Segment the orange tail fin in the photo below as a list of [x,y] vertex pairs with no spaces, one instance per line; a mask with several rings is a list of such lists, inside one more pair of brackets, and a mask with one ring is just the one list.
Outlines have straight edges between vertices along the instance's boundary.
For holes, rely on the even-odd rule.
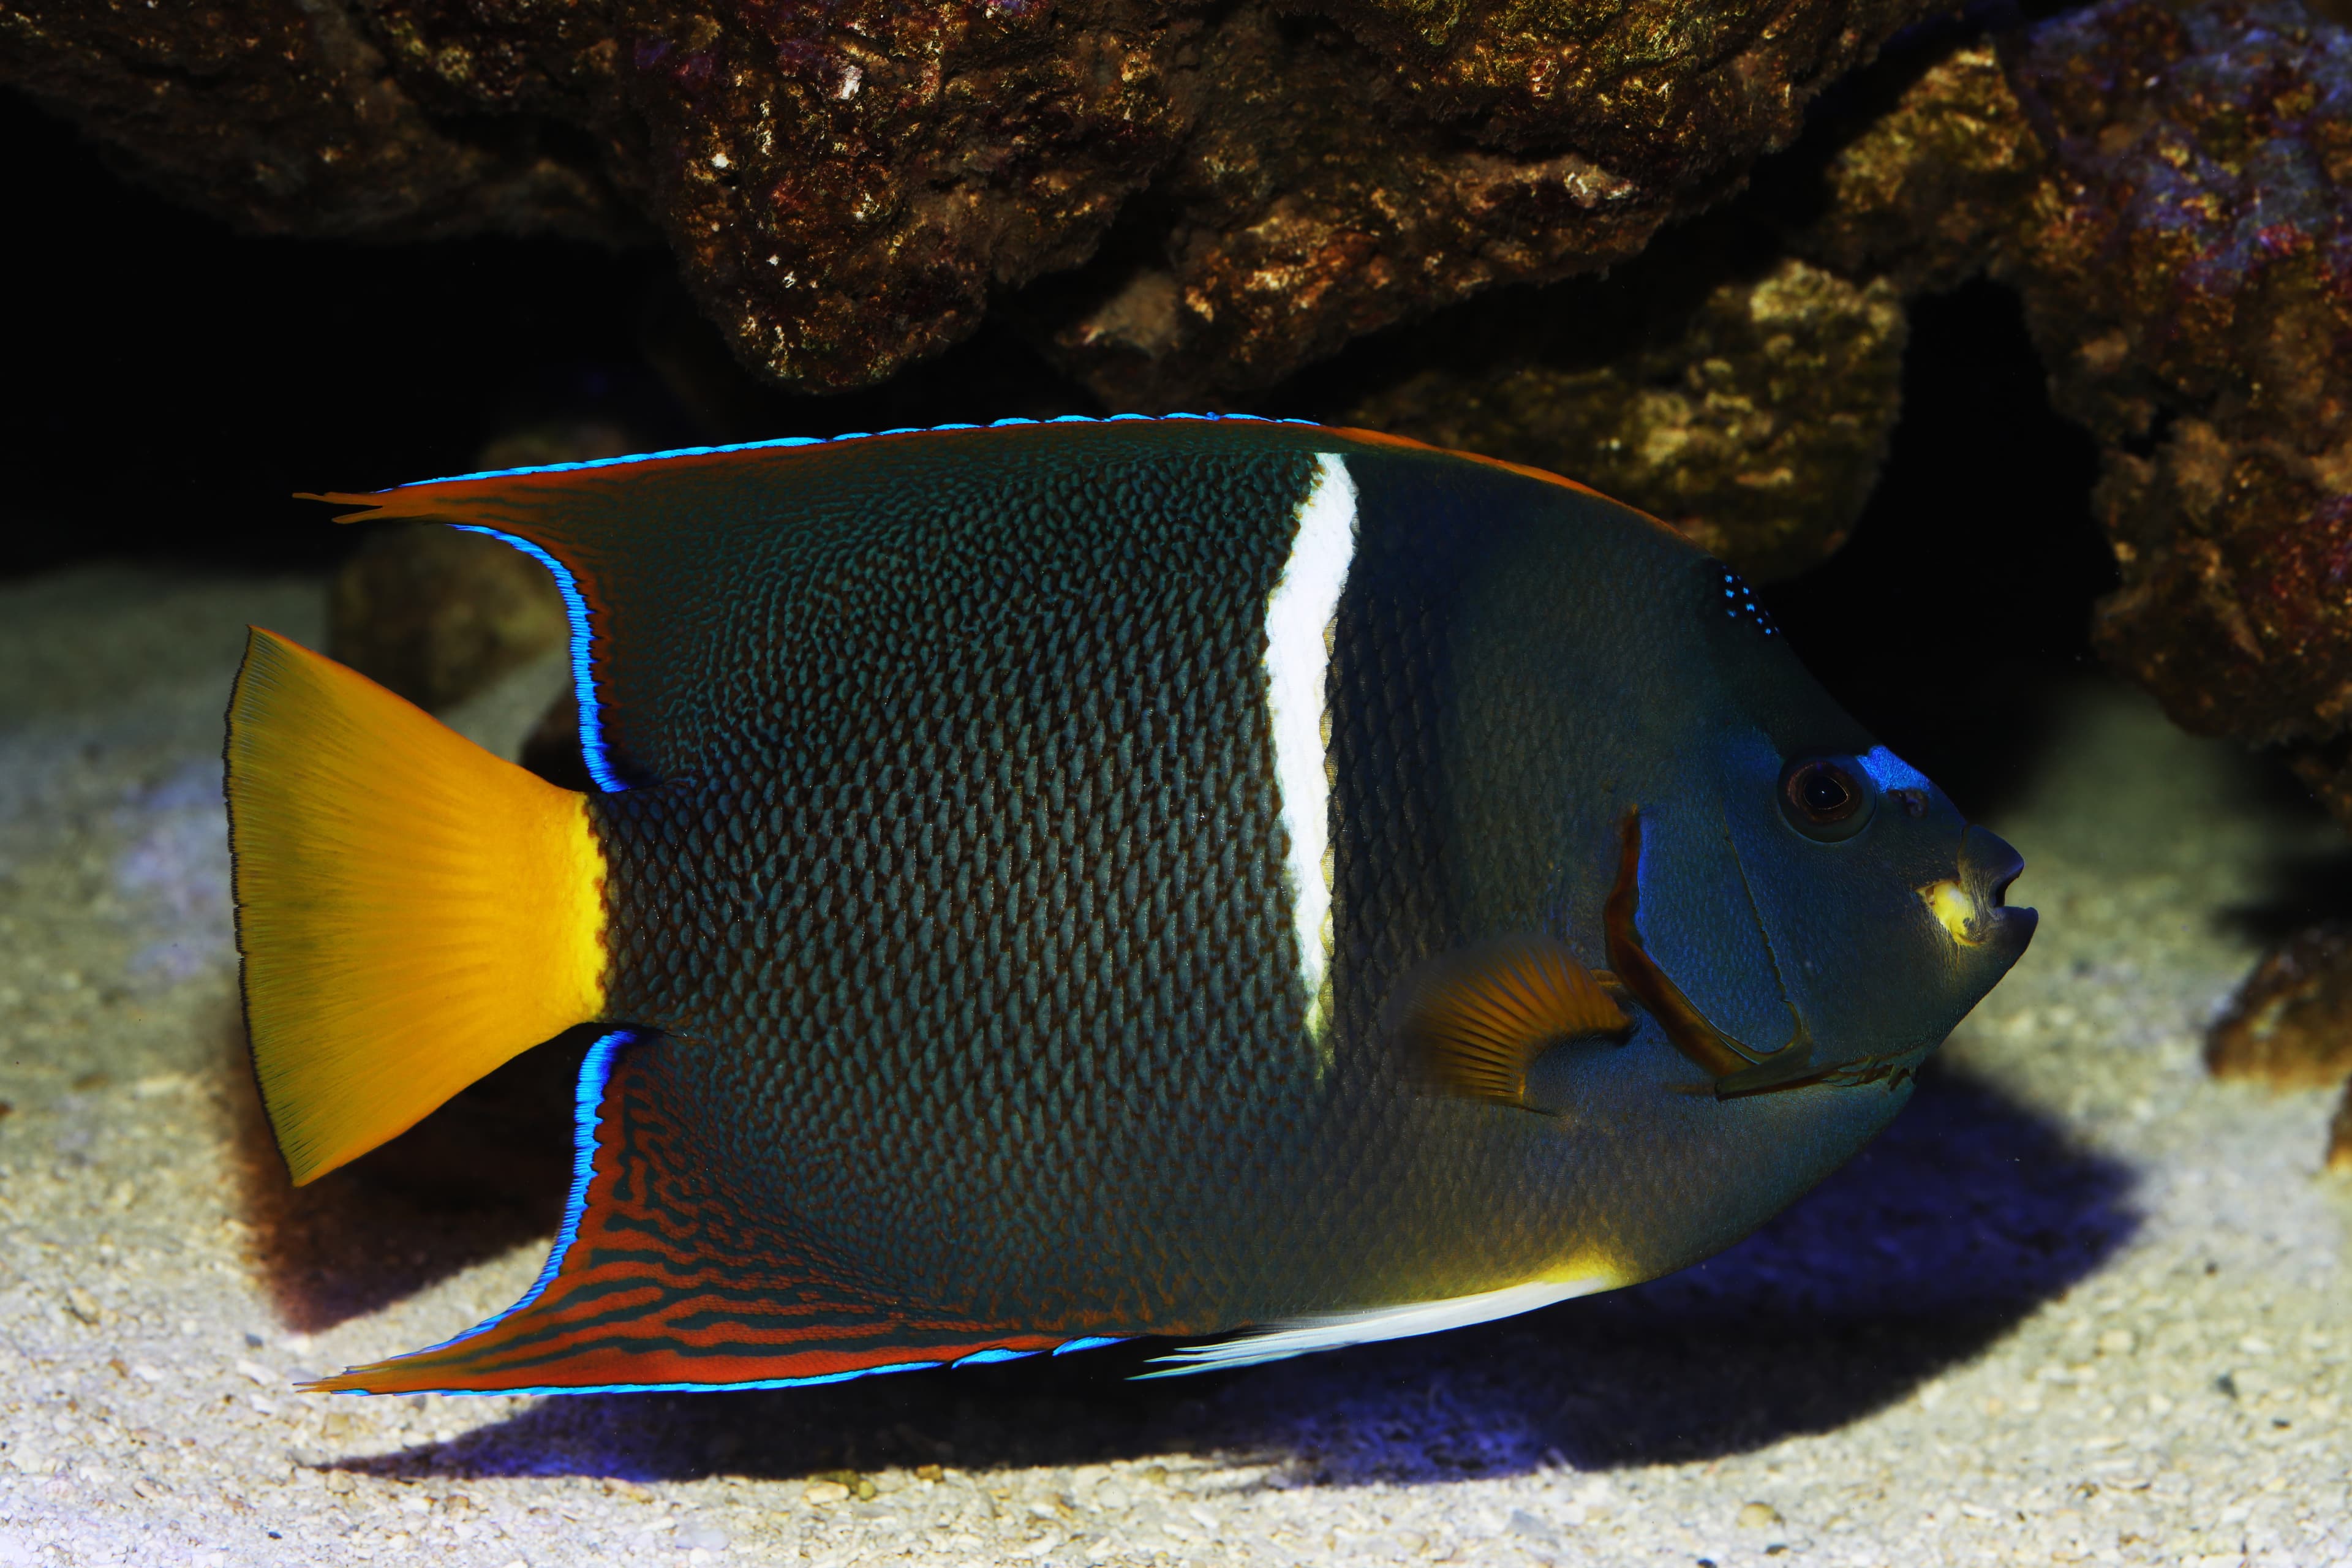
[[551,785],[472,743],[366,677],[263,629],[253,628],[228,711],[226,786],[246,1012],[257,1079],[280,1149],[297,1184],[310,1181],[404,1131],[453,1095],[524,1049],[601,1015],[604,1004],[604,858],[583,795]]

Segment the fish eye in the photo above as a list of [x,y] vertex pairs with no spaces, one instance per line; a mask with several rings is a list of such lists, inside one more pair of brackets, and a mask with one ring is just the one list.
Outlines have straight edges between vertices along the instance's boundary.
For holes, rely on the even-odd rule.
[[1793,762],[1782,773],[1780,794],[1783,816],[1798,832],[1817,841],[1834,842],[1853,837],[1867,825],[1873,814],[1877,795],[1864,776],[1839,760],[1816,758]]

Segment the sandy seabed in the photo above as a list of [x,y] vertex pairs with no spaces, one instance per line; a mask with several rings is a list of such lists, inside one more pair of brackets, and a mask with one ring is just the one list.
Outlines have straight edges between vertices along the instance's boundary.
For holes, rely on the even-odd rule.
[[[1381,1563],[1907,1565],[1981,1563],[2352,1563],[2352,1300],[2341,1266],[2352,1184],[2320,1173],[2329,1098],[2211,1084],[2196,1055],[2200,1029],[2268,937],[2348,865],[2341,834],[2297,811],[2231,750],[2179,736],[2136,697],[2093,686],[2065,699],[2057,740],[1997,826],[2031,861],[2015,896],[2043,910],[2042,931],[2017,971],[1958,1032],[1893,1130],[1761,1235],[1683,1276],[1480,1329],[1172,1384],[1128,1382],[1149,1347],[820,1389],[720,1395],[359,1399],[296,1394],[293,1380],[441,1340],[517,1298],[540,1267],[561,1195],[560,1124],[438,1118],[378,1157],[292,1194],[268,1142],[240,1054],[219,789],[220,714],[246,621],[318,641],[323,596],[316,582],[185,578],[110,568],[0,589],[0,1564],[562,1564]],[[540,695],[518,689],[471,716],[480,734],[512,737]]]

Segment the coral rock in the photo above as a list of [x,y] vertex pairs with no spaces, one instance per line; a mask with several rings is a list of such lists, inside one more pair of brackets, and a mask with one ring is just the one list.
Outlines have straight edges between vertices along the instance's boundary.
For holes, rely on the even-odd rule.
[[540,118],[454,121],[428,112],[359,8],[289,0],[135,6],[105,0],[0,0],[0,78],[83,127],[139,182],[248,229],[268,233],[415,239],[465,233],[540,231],[616,239],[646,231],[591,156]]
[[567,633],[564,606],[546,569],[499,541],[429,524],[388,525],[369,538],[337,574],[330,593],[330,655],[427,710],[444,710],[560,644]]
[[1464,0],[1360,0],[1332,7],[1338,26],[1247,8],[1234,12],[1202,45],[1202,92],[1192,133],[1154,195],[1165,213],[1131,249],[1088,270],[1095,291],[1047,323],[1050,351],[1110,405],[1148,410],[1244,398],[1360,335],[1503,283],[1557,280],[1633,257],[1668,221],[1695,213],[1736,189],[1755,157],[1794,138],[1806,100],[1927,5],[1781,4],[1752,9],[1658,0],[1603,10],[1530,0],[1485,6]]
[[2347,761],[2327,744],[2352,725],[2352,36],[2293,0],[2105,0],[1950,56],[1929,70],[1831,163],[1823,215],[1793,236],[1800,251],[1847,276],[1885,276],[1906,291],[1985,272],[2019,289],[2060,410],[2087,426],[2104,450],[2095,506],[2118,560],[2123,587],[2101,607],[2094,631],[2103,653],[2189,729],[2263,743],[2296,742],[2316,783]]
[[[1564,472],[1668,521],[1713,552],[1759,580],[1792,574],[1835,549],[1869,496],[1898,410],[1905,319],[1893,287],[1883,279],[1860,287],[1790,258],[1759,278],[1719,283],[1689,311],[1659,314],[1645,342],[1599,362],[1427,369],[1349,409],[1344,420]],[[1593,299],[1572,293],[1547,302],[1543,314],[1566,325],[1571,344]]]
[[2283,1089],[2326,1087],[2352,1077],[2352,922],[2329,922],[2301,932],[2269,955],[2244,983],[2208,1035],[2205,1061],[2216,1078],[2257,1080]]
[[2071,353],[2051,356],[2058,402],[2112,447],[2095,501],[2124,574],[2124,589],[2100,613],[2100,647],[2190,729],[2260,742],[2327,738],[2352,717],[2352,238],[2344,184],[2352,180],[2352,37],[2291,4],[2165,7],[2144,3],[2105,6],[2044,27],[2015,71],[2030,114],[2046,119],[2063,175],[2045,221],[2024,234],[2019,260],[2027,288],[2066,301]]
[[749,365],[804,392],[865,385],[971,332],[997,295],[1088,260],[1123,214],[1119,241],[1080,278],[1024,312],[1070,369],[1122,407],[1242,397],[1357,335],[1500,282],[1560,278],[1633,256],[1664,223],[1733,191],[1756,156],[1794,136],[1810,97],[1934,5],[1931,0],[1644,0],[1598,8],[1555,0],[1328,0],[1324,8],[1142,0],[865,0],[699,8],[667,0],[492,5],[476,0],[238,0],[235,5],[135,8],[101,0],[0,0],[0,75],[87,129],[145,181],[208,210],[272,231],[395,237],[532,227],[619,236],[639,219],[668,239],[698,299]]
[[2052,163],[1990,43],[1955,48],[1926,69],[1836,153],[1822,172],[1819,211],[1795,237],[1799,249],[1845,276],[1885,276],[1906,294],[1956,286],[2000,262],[1999,246],[2044,202]]

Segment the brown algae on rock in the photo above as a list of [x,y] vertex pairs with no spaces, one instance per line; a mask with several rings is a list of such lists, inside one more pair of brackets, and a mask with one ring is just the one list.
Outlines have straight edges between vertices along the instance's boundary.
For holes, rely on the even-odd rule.
[[2334,921],[2301,932],[2268,955],[2242,984],[2208,1034],[2205,1054],[2208,1068],[2217,1079],[2255,1080],[2283,1089],[2328,1088],[2352,1076],[2352,923]]
[[[381,238],[526,231],[667,239],[698,300],[748,366],[805,392],[864,386],[969,334],[1005,291],[1105,257],[1034,313],[1043,337],[1107,402],[1159,408],[1251,393],[1359,333],[1499,283],[1564,277],[1629,258],[1662,226],[1729,193],[1754,157],[1795,137],[1811,98],[1931,7],[1916,0],[1783,0],[1750,8],[1659,0],[1597,7],[1539,0],[1339,0],[1313,8],[1100,0],[698,8],[664,0],[622,11],[268,0],[243,6],[234,44],[207,13],[22,0],[5,10],[0,76],[83,129],[175,198],[264,232]],[[1139,272],[1159,272],[1177,302],[1171,331],[1144,342],[1082,321]],[[1104,247],[1122,216],[1132,241]]]
[[1899,406],[1905,320],[1894,288],[1883,279],[1858,286],[1797,258],[1785,258],[1759,278],[1720,283],[1692,310],[1631,351],[1598,363],[1425,370],[1349,409],[1345,420],[1568,473],[1660,518],[1753,578],[1782,578],[1815,563],[1841,543],[1875,481]]

